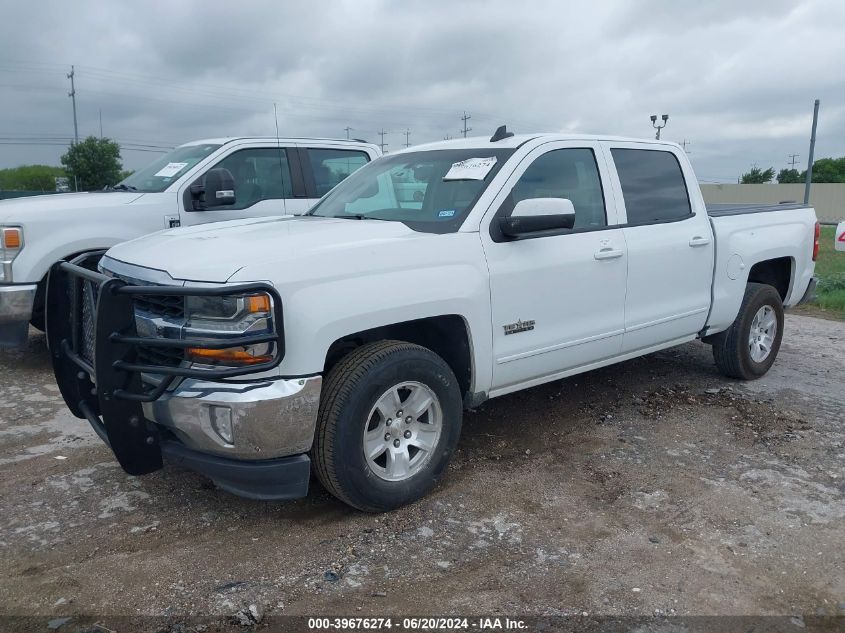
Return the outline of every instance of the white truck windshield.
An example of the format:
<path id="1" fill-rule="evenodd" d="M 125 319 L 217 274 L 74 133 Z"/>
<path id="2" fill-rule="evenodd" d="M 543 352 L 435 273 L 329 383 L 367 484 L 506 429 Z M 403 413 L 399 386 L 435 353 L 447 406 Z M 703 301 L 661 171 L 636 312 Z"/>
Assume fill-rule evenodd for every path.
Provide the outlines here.
<path id="1" fill-rule="evenodd" d="M 438 150 L 404 153 L 381 158 L 360 169 L 326 195 L 309 213 L 316 216 L 356 219 L 374 219 L 403 222 L 414 230 L 436 233 L 454 232 L 459 228 L 469 210 L 514 150 L 510 149 L 462 149 L 458 150 Z"/>
<path id="2" fill-rule="evenodd" d="M 147 193 L 162 192 L 183 174 L 209 155 L 222 146 L 218 144 L 198 144 L 178 147 L 146 167 L 134 173 L 119 183 L 113 188 L 118 190 L 122 189 Z"/>

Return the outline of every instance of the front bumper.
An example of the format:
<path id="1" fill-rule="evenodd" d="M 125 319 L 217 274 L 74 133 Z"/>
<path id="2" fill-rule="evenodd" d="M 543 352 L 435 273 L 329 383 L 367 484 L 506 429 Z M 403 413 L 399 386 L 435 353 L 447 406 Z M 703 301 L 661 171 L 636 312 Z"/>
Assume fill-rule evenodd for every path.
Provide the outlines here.
<path id="1" fill-rule="evenodd" d="M 208 477 L 221 489 L 241 497 L 259 500 L 281 500 L 301 498 L 307 495 L 310 477 L 310 460 L 307 455 L 301 454 L 266 460 L 244 461 L 219 457 L 190 449 L 176 439 L 163 439 L 160 444 L 161 453 L 169 463 L 190 469 Z M 87 407 L 83 407 L 87 418 L 97 435 L 110 447 L 110 443 L 103 421 Z"/>
<path id="2" fill-rule="evenodd" d="M 62 262 L 51 268 L 47 293 L 47 336 L 56 380 L 66 404 L 75 416 L 87 419 L 110 448 L 127 474 L 142 475 L 162 468 L 164 460 L 176 462 L 207 475 L 222 488 L 242 496 L 259 499 L 287 499 L 306 495 L 311 464 L 304 453 L 310 448 L 315 429 L 321 384 L 321 376 L 281 379 L 277 369 L 283 354 L 281 299 L 273 287 L 262 282 L 216 287 L 168 287 L 131 285 L 121 279 L 108 277 L 86 267 Z M 271 333 L 215 341 L 187 338 L 172 339 L 139 335 L 136 325 L 134 296 L 189 296 L 259 292 L 271 294 L 277 328 Z M 245 367 L 202 367 L 143 360 L 138 351 L 146 346 L 183 349 L 200 345 L 220 349 L 269 341 L 279 352 L 270 360 Z M 83 256 L 73 261 L 91 264 Z"/>
<path id="3" fill-rule="evenodd" d="M 235 459 L 260 460 L 307 452 L 311 447 L 315 431 L 322 381 L 321 375 L 304 378 L 271 380 L 227 385 L 188 378 L 156 401 L 142 404 L 146 418 L 167 428 L 190 449 Z M 231 431 L 222 435 L 218 430 L 222 426 Z"/>
<path id="4" fill-rule="evenodd" d="M 0 348 L 10 348 L 22 346 L 27 340 L 29 324 L 31 317 L 37 285 L 0 285 Z"/>

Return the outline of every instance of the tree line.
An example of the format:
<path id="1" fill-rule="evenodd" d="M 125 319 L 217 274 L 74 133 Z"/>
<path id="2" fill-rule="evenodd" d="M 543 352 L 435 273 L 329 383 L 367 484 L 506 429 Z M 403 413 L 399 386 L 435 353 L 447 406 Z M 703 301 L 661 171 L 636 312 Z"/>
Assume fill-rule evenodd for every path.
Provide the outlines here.
<path id="1" fill-rule="evenodd" d="M 774 178 L 779 184 L 802 183 L 806 181 L 806 170 L 800 171 L 796 169 L 781 169 L 775 177 L 775 171 L 773 167 L 764 170 L 755 165 L 750 170 L 742 175 L 740 180 L 741 184 L 763 184 L 770 183 Z M 845 183 L 845 157 L 839 158 L 823 158 L 813 162 L 812 183 Z"/>
<path id="2" fill-rule="evenodd" d="M 51 192 L 56 191 L 56 178 L 67 178 L 70 190 L 87 191 L 100 190 L 114 185 L 130 174 L 123 169 L 119 143 L 110 139 L 90 136 L 77 144 L 71 144 L 66 153 L 60 157 L 61 167 L 45 165 L 25 165 L 12 168 L 0 169 L 0 190 L 15 191 L 34 191 Z"/>

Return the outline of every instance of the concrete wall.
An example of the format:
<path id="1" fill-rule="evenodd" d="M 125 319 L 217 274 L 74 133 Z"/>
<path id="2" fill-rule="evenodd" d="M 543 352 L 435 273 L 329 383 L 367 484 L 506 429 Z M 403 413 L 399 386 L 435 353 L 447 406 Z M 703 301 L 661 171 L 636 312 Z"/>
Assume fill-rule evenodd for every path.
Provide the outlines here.
<path id="1" fill-rule="evenodd" d="M 803 202 L 804 184 L 726 184 L 722 185 L 704 184 L 701 188 L 706 203 L 776 204 L 784 201 Z M 813 183 L 811 189 L 810 204 L 815 207 L 818 218 L 824 223 L 836 223 L 845 219 L 845 184 L 833 183 Z"/>

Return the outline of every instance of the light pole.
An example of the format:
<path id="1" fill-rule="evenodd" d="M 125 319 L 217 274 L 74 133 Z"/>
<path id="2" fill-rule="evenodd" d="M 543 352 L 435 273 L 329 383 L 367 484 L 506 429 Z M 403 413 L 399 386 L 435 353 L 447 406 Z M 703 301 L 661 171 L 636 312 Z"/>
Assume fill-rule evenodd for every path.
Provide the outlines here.
<path id="1" fill-rule="evenodd" d="M 663 114 L 662 117 L 663 125 L 657 124 L 657 115 L 651 115 L 650 118 L 654 128 L 657 130 L 655 139 L 660 140 L 660 134 L 662 128 L 666 127 L 669 116 L 668 114 Z"/>

